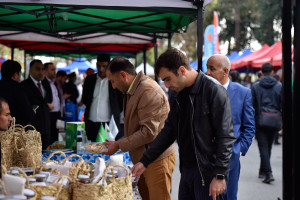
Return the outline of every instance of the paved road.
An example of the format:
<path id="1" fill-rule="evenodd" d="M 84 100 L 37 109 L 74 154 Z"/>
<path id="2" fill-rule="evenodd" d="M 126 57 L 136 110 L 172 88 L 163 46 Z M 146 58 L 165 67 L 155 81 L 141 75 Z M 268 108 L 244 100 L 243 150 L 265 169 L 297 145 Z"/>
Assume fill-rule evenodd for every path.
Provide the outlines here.
<path id="1" fill-rule="evenodd" d="M 282 145 L 273 145 L 271 160 L 271 164 L 275 181 L 271 184 L 266 184 L 261 182 L 262 180 L 258 178 L 258 174 L 259 166 L 260 162 L 258 149 L 257 142 L 254 140 L 246 156 L 241 158 L 241 171 L 239 185 L 238 200 L 277 200 L 282 199 Z M 172 195 L 171 193 L 172 200 L 178 200 L 178 188 L 180 180 L 179 166 L 178 157 L 178 150 L 176 153 L 177 158 L 176 163 L 175 170 L 173 174 L 172 187 Z"/>

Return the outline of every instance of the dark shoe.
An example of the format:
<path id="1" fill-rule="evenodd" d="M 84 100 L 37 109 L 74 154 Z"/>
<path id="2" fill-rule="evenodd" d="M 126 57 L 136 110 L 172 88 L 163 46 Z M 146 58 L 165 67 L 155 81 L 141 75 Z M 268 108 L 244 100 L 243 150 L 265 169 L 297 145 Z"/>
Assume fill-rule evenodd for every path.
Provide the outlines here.
<path id="1" fill-rule="evenodd" d="M 274 143 L 275 145 L 279 145 L 282 144 L 278 141 L 275 141 Z"/>
<path id="2" fill-rule="evenodd" d="M 265 172 L 259 172 L 259 174 L 258 178 L 262 179 L 265 178 L 266 175 Z"/>
<path id="3" fill-rule="evenodd" d="M 268 183 L 268 184 L 274 181 L 275 180 L 271 172 L 269 175 L 268 173 L 263 181 L 264 183 Z"/>

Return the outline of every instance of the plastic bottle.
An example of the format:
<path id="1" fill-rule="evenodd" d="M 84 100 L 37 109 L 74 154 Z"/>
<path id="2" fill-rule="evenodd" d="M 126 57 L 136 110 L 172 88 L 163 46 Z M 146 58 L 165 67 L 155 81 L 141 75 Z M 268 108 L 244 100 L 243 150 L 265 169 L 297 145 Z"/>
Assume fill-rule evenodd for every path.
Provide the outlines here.
<path id="1" fill-rule="evenodd" d="M 82 151 L 83 146 L 82 131 L 80 128 L 77 132 L 77 150 L 76 148 L 78 154 L 79 153 L 83 153 L 83 149 Z"/>

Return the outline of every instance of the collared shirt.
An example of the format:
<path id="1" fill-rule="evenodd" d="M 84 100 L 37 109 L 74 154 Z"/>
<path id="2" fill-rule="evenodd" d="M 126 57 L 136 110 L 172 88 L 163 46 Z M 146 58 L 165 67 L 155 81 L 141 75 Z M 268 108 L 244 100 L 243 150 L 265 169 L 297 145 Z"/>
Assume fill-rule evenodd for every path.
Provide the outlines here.
<path id="1" fill-rule="evenodd" d="M 229 80 L 223 85 L 222 85 L 227 91 L 229 84 Z"/>
<path id="2" fill-rule="evenodd" d="M 97 78 L 93 95 L 93 98 L 90 110 L 89 120 L 93 121 L 94 122 L 106 122 L 110 121 L 111 115 L 110 103 L 109 98 L 109 83 L 107 78 L 101 79 L 97 74 Z"/>
<path id="3" fill-rule="evenodd" d="M 51 88 L 52 94 L 53 99 L 51 103 L 54 107 L 53 110 L 49 111 L 52 112 L 59 112 L 60 110 L 60 101 L 58 91 L 56 86 L 54 82 L 56 82 L 51 80 L 47 77 L 46 77 L 49 82 Z"/>
<path id="4" fill-rule="evenodd" d="M 43 95 L 41 96 L 45 97 L 46 93 L 46 91 L 43 86 L 41 81 L 36 81 L 38 80 L 34 79 L 30 74 L 30 77 L 33 81 L 36 87 L 39 88 L 38 86 L 38 82 L 40 83 Z"/>
<path id="5" fill-rule="evenodd" d="M 136 75 L 135 77 L 131 84 L 130 85 L 130 86 L 127 91 L 126 93 L 127 95 L 130 91 L 137 77 Z"/>

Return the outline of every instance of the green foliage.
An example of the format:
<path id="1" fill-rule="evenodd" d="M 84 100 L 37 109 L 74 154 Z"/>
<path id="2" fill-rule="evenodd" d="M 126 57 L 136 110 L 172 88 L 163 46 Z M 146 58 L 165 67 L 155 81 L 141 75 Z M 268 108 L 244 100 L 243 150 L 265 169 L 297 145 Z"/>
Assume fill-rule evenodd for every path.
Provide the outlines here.
<path id="1" fill-rule="evenodd" d="M 263 1 L 258 1 L 258 8 L 259 12 L 258 16 L 257 27 L 254 28 L 254 34 L 256 38 L 259 42 L 263 44 L 266 43 L 270 45 L 273 45 L 276 41 L 280 39 L 281 35 L 281 12 L 280 1 L 278 0 L 267 0 Z"/>

